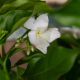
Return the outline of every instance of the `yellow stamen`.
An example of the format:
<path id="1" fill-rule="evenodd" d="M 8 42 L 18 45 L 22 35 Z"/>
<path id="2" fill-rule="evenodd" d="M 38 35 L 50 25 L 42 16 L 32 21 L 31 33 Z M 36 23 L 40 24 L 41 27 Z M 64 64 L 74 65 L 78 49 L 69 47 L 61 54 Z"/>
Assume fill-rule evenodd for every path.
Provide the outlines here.
<path id="1" fill-rule="evenodd" d="M 41 37 L 42 33 L 41 31 L 37 31 L 36 33 L 36 37 L 39 38 Z"/>

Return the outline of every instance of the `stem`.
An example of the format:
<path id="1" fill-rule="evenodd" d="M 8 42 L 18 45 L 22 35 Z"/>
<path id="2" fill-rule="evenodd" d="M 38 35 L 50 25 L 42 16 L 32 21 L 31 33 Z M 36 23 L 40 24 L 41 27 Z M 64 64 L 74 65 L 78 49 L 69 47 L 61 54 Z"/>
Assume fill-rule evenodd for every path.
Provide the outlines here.
<path id="1" fill-rule="evenodd" d="M 3 63 L 2 67 L 3 65 L 3 68 L 6 80 L 10 80 L 9 77 L 6 67 L 6 59 Z M 2 49 L 3 45 L 0 45 L 0 55 L 2 56 L 4 52 L 3 51 Z M 2 62 L 0 63 L 2 64 Z"/>
<path id="2" fill-rule="evenodd" d="M 7 53 L 6 57 L 4 57 L 5 55 L 4 45 L 1 45 L 2 53 L 1 57 L 2 56 L 4 58 L 5 58 L 4 61 L 2 64 L 5 77 L 6 80 L 10 80 L 9 74 L 6 67 L 7 57 L 8 59 L 8 55 Z"/>
<path id="3" fill-rule="evenodd" d="M 6 80 L 10 80 L 8 72 L 6 68 L 6 61 L 4 61 L 3 66 L 3 68 L 5 75 Z"/>
<path id="4" fill-rule="evenodd" d="M 0 54 L 2 57 L 2 45 L 0 45 Z"/>

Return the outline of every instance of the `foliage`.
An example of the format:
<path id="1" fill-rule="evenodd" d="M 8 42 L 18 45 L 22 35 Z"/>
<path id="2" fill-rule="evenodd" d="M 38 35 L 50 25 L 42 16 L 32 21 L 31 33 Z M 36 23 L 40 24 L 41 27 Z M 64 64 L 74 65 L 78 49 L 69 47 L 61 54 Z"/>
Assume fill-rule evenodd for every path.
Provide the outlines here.
<path id="1" fill-rule="evenodd" d="M 51 45 L 48 49 L 48 51 L 46 55 L 42 54 L 40 51 L 36 50 L 33 52 L 32 50 L 30 53 L 30 55 L 27 55 L 28 49 L 29 48 L 31 49 L 33 47 L 28 42 L 28 38 L 24 36 L 28 33 L 28 30 L 26 30 L 26 33 L 16 40 L 15 44 L 12 46 L 8 52 L 5 51 L 4 46 L 7 41 L 8 37 L 17 30 L 21 27 L 25 27 L 23 25 L 27 19 L 31 16 L 37 16 L 42 13 L 48 13 L 49 15 L 50 16 L 57 21 L 57 25 L 59 23 L 60 25 L 67 26 L 72 26 L 79 27 L 80 25 L 80 9 L 79 11 L 80 4 L 80 0 L 68 0 L 68 2 L 63 5 L 61 5 L 57 8 L 54 6 L 52 7 L 48 5 L 45 1 L 35 0 L 0 0 L 0 46 L 2 49 L 2 55 L 0 58 L 0 80 L 60 80 L 78 80 L 79 76 L 72 78 L 72 75 L 76 76 L 75 75 L 71 73 L 75 71 L 76 75 L 78 70 L 74 70 L 76 65 L 78 66 L 76 59 L 80 59 L 79 49 L 80 47 L 80 38 L 76 39 L 71 35 L 73 34 L 63 33 L 62 34 L 61 38 L 51 43 Z M 13 55 L 17 53 L 18 52 L 22 52 L 26 56 L 22 58 L 12 66 L 11 63 L 10 59 Z M 19 66 L 20 65 L 25 63 L 29 65 L 24 69 Z M 22 48 L 19 46 L 23 43 L 25 43 L 28 47 Z M 16 68 L 16 70 L 12 70 L 15 66 Z M 16 46 L 17 44 L 17 48 Z M 74 62 L 76 61 L 76 63 Z M 75 65 L 73 64 L 75 63 Z M 78 69 L 80 69 L 79 67 Z M 79 72 L 78 74 L 80 74 Z M 54 21 L 53 22 L 54 24 Z M 73 66 L 74 65 L 74 68 Z"/>

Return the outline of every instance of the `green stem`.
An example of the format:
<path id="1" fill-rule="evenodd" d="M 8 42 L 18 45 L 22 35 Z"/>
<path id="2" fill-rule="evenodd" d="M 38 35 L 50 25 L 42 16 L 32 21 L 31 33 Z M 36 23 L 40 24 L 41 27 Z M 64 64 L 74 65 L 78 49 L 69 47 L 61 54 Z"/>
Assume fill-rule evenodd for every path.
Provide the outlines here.
<path id="1" fill-rule="evenodd" d="M 3 68 L 6 80 L 10 80 L 8 70 L 7 72 L 6 63 L 4 60 L 3 67 Z"/>
<path id="2" fill-rule="evenodd" d="M 0 45 L 0 54 L 2 57 L 2 45 Z"/>
<path id="3" fill-rule="evenodd" d="M 10 80 L 9 77 L 6 67 L 6 59 L 3 63 L 1 59 L 0 58 L 0 63 L 3 67 L 4 73 L 6 80 Z M 3 47 L 3 45 L 0 45 L 0 55 L 2 56 L 4 52 L 2 49 Z"/>

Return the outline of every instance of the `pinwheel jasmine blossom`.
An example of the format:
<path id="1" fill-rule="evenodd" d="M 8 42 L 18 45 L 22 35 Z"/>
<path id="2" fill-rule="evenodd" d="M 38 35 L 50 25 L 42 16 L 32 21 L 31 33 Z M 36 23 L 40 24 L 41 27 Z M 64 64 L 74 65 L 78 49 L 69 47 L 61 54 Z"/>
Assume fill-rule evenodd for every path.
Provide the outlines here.
<path id="1" fill-rule="evenodd" d="M 33 18 L 32 16 L 28 21 L 24 23 L 24 27 L 25 27 L 31 30 L 28 34 L 29 39 L 32 45 L 33 45 L 39 50 L 43 53 L 46 54 L 47 53 L 47 49 L 51 42 L 60 37 L 60 33 L 57 28 L 48 28 L 49 18 L 48 20 L 48 15 L 47 14 L 43 14 L 41 15 L 35 20 L 34 16 Z"/>

